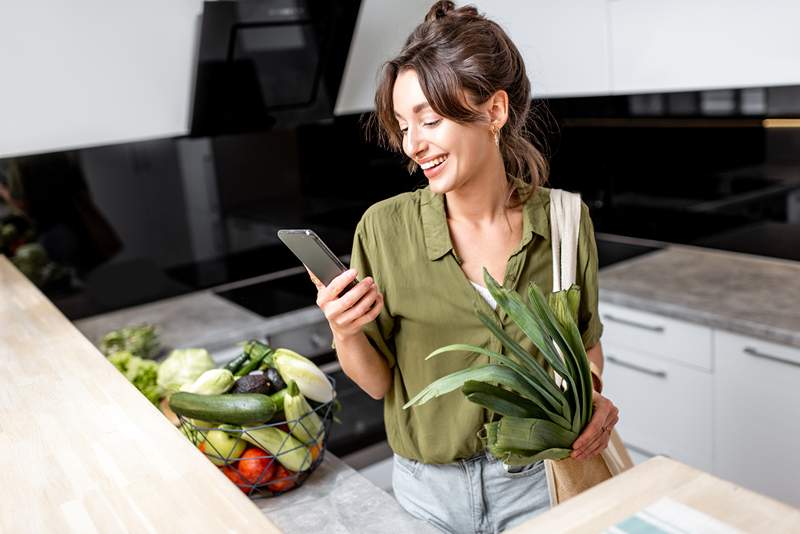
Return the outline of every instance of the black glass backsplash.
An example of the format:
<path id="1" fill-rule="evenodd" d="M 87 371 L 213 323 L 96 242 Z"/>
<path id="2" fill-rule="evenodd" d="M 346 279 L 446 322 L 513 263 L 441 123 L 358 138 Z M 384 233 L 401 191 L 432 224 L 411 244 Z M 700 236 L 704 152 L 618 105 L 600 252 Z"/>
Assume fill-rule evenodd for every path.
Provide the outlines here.
<path id="1" fill-rule="evenodd" d="M 274 236 L 278 228 L 303 227 L 315 229 L 339 256 L 350 253 L 353 230 L 364 211 L 371 203 L 426 184 L 423 174 L 407 175 L 404 159 L 367 141 L 360 116 L 347 116 L 291 129 L 199 139 L 171 139 L 0 161 L 0 177 L 20 208 L 41 217 L 34 237 L 69 275 L 43 282 L 46 292 L 70 319 L 74 319 L 192 291 L 227 284 L 298 266 L 298 262 Z M 707 106 L 707 95 L 699 93 L 560 99 L 534 103 L 536 140 L 551 158 L 551 186 L 580 192 L 591 210 L 603 266 L 674 242 L 800 260 L 800 127 L 769 128 L 763 119 L 800 117 L 800 88 L 780 88 L 780 105 L 771 106 L 771 90 L 762 90 L 764 99 L 753 109 L 751 93 L 729 91 L 727 112 Z M 207 142 L 207 151 L 191 156 L 187 143 Z M 22 241 L 3 239 L 3 252 L 10 256 Z M 9 208 L 0 202 L 0 216 Z"/>

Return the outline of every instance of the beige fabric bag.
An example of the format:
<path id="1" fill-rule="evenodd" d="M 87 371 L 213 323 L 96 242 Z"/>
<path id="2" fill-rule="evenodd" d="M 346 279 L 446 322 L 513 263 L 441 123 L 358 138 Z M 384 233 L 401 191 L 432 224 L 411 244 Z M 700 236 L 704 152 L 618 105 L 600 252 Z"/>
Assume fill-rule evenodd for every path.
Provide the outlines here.
<path id="1" fill-rule="evenodd" d="M 583 491 L 633 466 L 632 461 L 618 433 L 614 430 L 611 435 L 608 447 L 600 455 L 588 460 L 576 460 L 568 458 L 559 461 L 545 460 L 545 466 L 551 503 L 554 506 Z M 553 259 L 553 292 L 570 287 L 576 280 L 578 234 L 580 226 L 581 200 L 578 194 L 552 189 L 550 195 L 550 216 Z M 556 382 L 560 384 L 560 377 L 556 376 Z"/>

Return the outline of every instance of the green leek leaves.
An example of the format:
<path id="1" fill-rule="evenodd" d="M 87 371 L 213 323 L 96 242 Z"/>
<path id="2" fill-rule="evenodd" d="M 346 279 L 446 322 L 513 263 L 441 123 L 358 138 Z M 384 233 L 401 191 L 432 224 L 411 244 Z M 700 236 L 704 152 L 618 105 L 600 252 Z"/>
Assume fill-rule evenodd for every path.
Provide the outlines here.
<path id="1" fill-rule="evenodd" d="M 479 319 L 503 345 L 508 354 L 502 354 L 472 345 L 454 344 L 435 350 L 428 358 L 453 351 L 478 353 L 489 356 L 491 363 L 464 369 L 441 378 L 428 385 L 408 402 L 404 408 L 425 403 L 432 399 L 460 388 L 467 399 L 501 415 L 501 419 L 485 424 L 481 436 L 490 452 L 509 465 L 525 465 L 541 459 L 560 459 L 569 456 L 571 445 L 591 418 L 592 408 L 592 383 L 588 360 L 576 321 L 581 290 L 576 286 L 545 296 L 533 282 L 528 289 L 529 305 L 518 293 L 500 286 L 484 268 L 484 280 L 491 294 L 501 308 L 540 351 L 549 367 L 563 379 L 561 386 L 538 361 L 499 327 L 493 319 L 478 311 Z"/>

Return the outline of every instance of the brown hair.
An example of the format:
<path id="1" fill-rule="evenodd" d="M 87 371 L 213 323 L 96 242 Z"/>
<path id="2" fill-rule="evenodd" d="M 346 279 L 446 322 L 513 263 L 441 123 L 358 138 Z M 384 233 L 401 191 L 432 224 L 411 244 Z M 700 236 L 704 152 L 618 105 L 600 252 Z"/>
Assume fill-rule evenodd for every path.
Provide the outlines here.
<path id="1" fill-rule="evenodd" d="M 372 117 L 372 123 L 377 122 L 379 140 L 383 146 L 402 152 L 402 133 L 394 114 L 392 93 L 398 73 L 408 69 L 416 71 L 422 90 L 432 109 L 441 115 L 462 124 L 486 122 L 486 118 L 463 102 L 463 94 L 480 105 L 498 90 L 506 90 L 509 98 L 509 113 L 507 123 L 500 132 L 500 147 L 507 177 L 515 194 L 517 203 L 521 204 L 541 185 L 546 183 L 549 170 L 547 159 L 528 139 L 529 134 L 527 120 L 531 104 L 530 85 L 521 54 L 501 27 L 478 13 L 474 6 L 466 6 L 456 9 L 452 1 L 437 1 L 430 9 L 422 23 L 412 32 L 399 55 L 384 64 L 380 74 L 375 99 L 376 112 Z M 408 166 L 412 173 L 416 168 L 416 164 L 412 159 Z"/>

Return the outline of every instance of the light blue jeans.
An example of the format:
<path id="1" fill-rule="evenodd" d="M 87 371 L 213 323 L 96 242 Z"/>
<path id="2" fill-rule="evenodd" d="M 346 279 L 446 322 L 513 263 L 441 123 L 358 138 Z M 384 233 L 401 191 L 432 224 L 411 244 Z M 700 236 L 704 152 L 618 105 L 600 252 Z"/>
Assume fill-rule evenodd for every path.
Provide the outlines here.
<path id="1" fill-rule="evenodd" d="M 501 463 L 486 452 L 472 458 L 447 464 L 426 464 L 399 456 L 395 454 L 392 480 L 395 497 L 401 506 L 412 515 L 428 522 L 443 532 L 462 534 L 496 533 L 515 526 L 550 508 L 550 501 L 543 461 L 538 462 L 519 472 L 508 472 Z"/>

